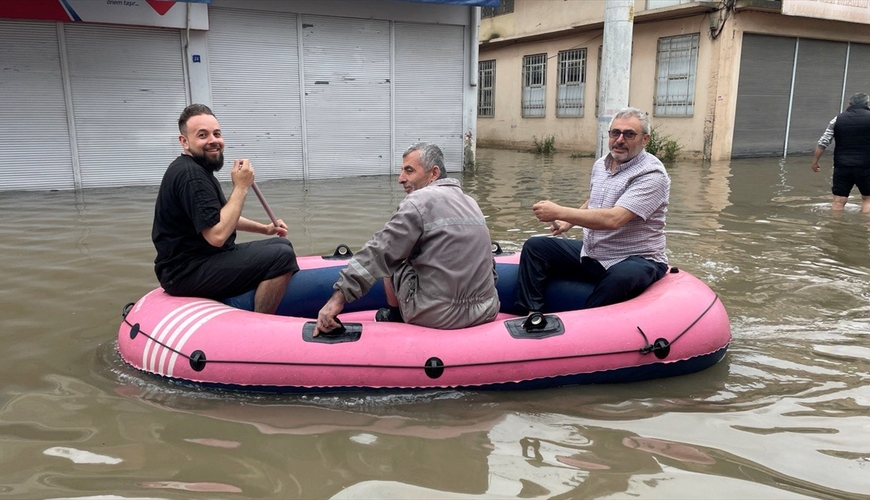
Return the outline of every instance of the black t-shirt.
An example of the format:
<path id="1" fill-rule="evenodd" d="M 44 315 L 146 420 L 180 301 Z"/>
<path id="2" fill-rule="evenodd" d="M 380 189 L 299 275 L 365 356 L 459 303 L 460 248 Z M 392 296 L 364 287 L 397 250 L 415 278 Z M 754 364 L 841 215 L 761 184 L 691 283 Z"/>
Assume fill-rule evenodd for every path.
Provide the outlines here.
<path id="1" fill-rule="evenodd" d="M 217 224 L 220 220 L 220 210 L 227 201 L 216 176 L 197 164 L 190 156 L 181 155 L 169 165 L 163 177 L 156 201 L 152 233 L 152 240 L 157 251 L 155 262 L 155 272 L 161 284 L 183 273 L 194 265 L 212 255 L 231 249 L 234 245 L 236 233 L 232 233 L 222 247 L 215 247 L 208 243 L 202 235 L 202 231 Z"/>

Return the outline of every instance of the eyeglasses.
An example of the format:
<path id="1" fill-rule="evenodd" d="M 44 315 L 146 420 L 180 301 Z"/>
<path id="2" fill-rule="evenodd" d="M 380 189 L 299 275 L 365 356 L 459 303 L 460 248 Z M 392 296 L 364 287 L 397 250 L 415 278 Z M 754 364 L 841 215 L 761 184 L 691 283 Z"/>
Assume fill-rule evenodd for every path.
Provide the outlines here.
<path id="1" fill-rule="evenodd" d="M 627 130 L 611 129 L 609 132 L 609 137 L 613 139 L 618 139 L 621 135 L 627 140 L 632 140 L 638 135 L 635 131 L 631 130 Z"/>

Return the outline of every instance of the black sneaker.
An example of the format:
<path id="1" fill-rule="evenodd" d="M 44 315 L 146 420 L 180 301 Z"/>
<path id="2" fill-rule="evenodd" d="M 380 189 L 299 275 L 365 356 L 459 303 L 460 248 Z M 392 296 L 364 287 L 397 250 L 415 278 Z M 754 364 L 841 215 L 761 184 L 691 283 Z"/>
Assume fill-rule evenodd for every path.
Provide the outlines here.
<path id="1" fill-rule="evenodd" d="M 381 308 L 376 312 L 375 321 L 380 322 L 404 322 L 398 309 L 388 308 Z"/>

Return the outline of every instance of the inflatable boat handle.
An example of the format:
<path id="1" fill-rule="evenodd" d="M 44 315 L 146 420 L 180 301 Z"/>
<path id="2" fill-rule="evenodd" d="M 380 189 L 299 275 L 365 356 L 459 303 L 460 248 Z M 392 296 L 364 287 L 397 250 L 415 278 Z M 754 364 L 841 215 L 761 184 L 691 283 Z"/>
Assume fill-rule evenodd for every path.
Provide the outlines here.
<path id="1" fill-rule="evenodd" d="M 262 193 L 256 183 L 254 182 L 251 187 L 253 188 L 254 192 L 264 208 L 272 223 L 277 229 L 278 223 L 276 218 L 273 212 L 270 208 Z"/>

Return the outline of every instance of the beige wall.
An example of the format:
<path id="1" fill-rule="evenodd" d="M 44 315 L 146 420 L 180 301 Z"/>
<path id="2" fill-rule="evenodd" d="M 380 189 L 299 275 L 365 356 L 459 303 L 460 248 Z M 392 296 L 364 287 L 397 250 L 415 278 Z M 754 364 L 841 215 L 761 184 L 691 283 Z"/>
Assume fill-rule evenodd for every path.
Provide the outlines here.
<path id="1" fill-rule="evenodd" d="M 569 29 L 573 26 L 598 22 L 603 22 L 605 9 L 605 0 L 515 0 L 513 14 L 507 14 L 481 20 L 479 40 L 509 39 L 523 36 Z"/>
<path id="2" fill-rule="evenodd" d="M 531 147 L 534 139 L 554 136 L 556 149 L 593 155 L 596 147 L 597 121 L 595 114 L 599 47 L 602 43 L 602 30 L 598 29 L 559 39 L 511 45 L 503 48 L 491 49 L 481 46 L 480 61 L 496 59 L 495 118 L 478 117 L 478 140 L 481 145 L 521 147 Z M 634 34 L 629 105 L 652 112 L 655 88 L 657 42 L 660 37 L 696 33 L 706 18 L 700 17 L 635 25 Z M 711 56 L 712 44 L 707 33 L 701 32 L 697 76 L 695 112 L 693 117 L 651 117 L 652 125 L 663 134 L 673 136 L 683 147 L 682 154 L 689 156 L 702 156 L 713 129 L 707 130 L 706 124 L 710 122 L 708 104 L 712 99 L 709 93 L 711 68 L 719 58 Z M 555 103 L 558 78 L 558 51 L 573 48 L 587 48 L 587 61 L 584 117 L 580 118 L 563 118 L 555 116 Z M 546 115 L 542 118 L 521 118 L 521 83 L 523 55 L 546 53 L 548 57 Z"/>
<path id="3" fill-rule="evenodd" d="M 496 59 L 495 118 L 478 117 L 478 141 L 482 146 L 532 147 L 534 137 L 542 139 L 553 135 L 556 149 L 593 155 L 596 147 L 597 121 L 595 114 L 599 47 L 602 43 L 602 29 L 594 24 L 604 18 L 604 0 L 517 0 L 515 14 L 500 16 L 481 23 L 481 40 L 487 40 L 486 29 L 511 29 L 511 37 L 539 33 L 571 26 L 576 30 L 569 35 L 538 41 L 525 41 L 494 47 L 480 44 L 480 61 Z M 635 22 L 629 104 L 651 112 L 655 89 L 657 41 L 662 37 L 700 32 L 700 41 L 695 93 L 694 115 L 690 117 L 661 117 L 653 115 L 651 121 L 658 131 L 675 139 L 682 147 L 681 155 L 721 160 L 730 159 L 739 75 L 742 36 L 744 32 L 862 43 L 870 43 L 870 29 L 865 25 L 779 15 L 775 13 L 743 10 L 732 14 L 727 20 L 720 36 L 714 41 L 710 34 L 708 13 L 677 19 Z M 558 62 L 558 51 L 572 48 L 587 48 L 587 63 L 584 116 L 580 118 L 557 118 L 555 114 Z M 542 118 L 521 118 L 521 80 L 523 55 L 548 54 L 546 116 Z M 587 31 L 578 31 L 581 19 L 594 23 Z M 646 1 L 637 0 L 636 9 L 642 8 Z"/>
<path id="4" fill-rule="evenodd" d="M 601 30 L 585 34 L 581 37 L 513 45 L 493 51 L 481 52 L 480 61 L 496 59 L 495 117 L 478 117 L 478 142 L 482 145 L 490 145 L 516 147 L 531 147 L 534 137 L 541 139 L 554 135 L 556 149 L 594 153 L 597 124 L 595 113 L 595 80 L 598 48 L 601 43 Z M 587 48 L 587 82 L 584 96 L 585 104 L 584 117 L 557 118 L 555 114 L 558 62 L 558 51 L 571 48 Z M 546 108 L 545 117 L 521 118 L 522 74 L 522 56 L 547 53 L 546 94 Z"/>

